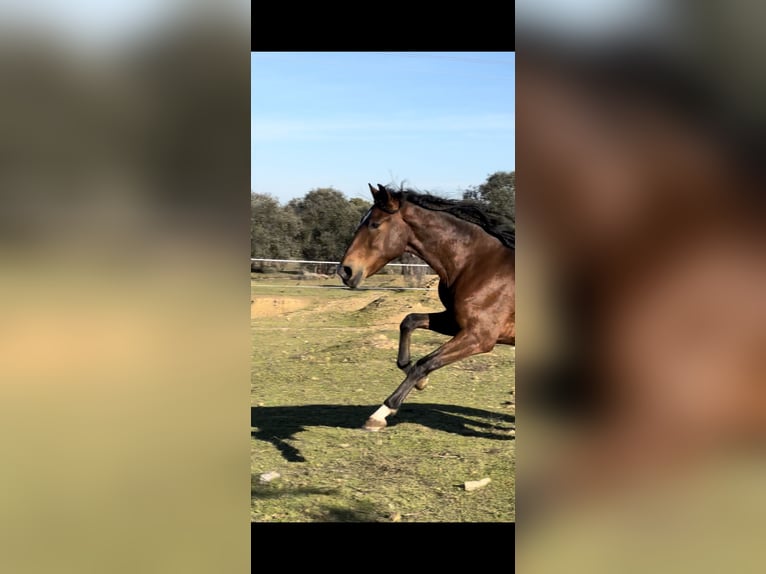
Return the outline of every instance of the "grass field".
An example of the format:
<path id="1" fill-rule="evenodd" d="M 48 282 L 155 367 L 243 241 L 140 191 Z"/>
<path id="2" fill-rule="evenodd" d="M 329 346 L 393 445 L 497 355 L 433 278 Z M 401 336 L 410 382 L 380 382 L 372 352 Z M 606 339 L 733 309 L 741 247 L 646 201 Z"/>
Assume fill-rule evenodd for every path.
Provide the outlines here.
<path id="1" fill-rule="evenodd" d="M 311 522 L 316 521 L 509 522 L 515 520 L 515 468 L 514 347 L 499 346 L 491 353 L 470 358 L 432 373 L 424 391 L 413 390 L 397 415 L 389 418 L 389 427 L 375 434 L 359 427 L 404 378 L 395 365 L 399 322 L 407 313 L 442 310 L 435 291 L 335 290 L 341 284 L 338 278 L 301 280 L 292 275 L 253 275 L 251 294 L 252 346 L 252 374 L 251 415 L 252 441 L 251 520 L 258 522 Z M 419 329 L 412 337 L 413 361 L 446 341 L 447 337 Z M 378 275 L 367 280 L 366 286 L 405 286 L 400 275 Z M 463 483 L 488 478 L 492 481 L 483 488 L 467 492 Z M 268 482 L 261 481 L 261 474 L 276 472 L 280 476 Z"/>

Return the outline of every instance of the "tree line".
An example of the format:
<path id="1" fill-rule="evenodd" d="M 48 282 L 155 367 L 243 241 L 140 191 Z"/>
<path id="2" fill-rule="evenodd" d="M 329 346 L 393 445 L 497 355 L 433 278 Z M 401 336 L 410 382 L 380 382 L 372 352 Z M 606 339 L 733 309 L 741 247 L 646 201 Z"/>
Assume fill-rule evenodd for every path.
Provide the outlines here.
<path id="1" fill-rule="evenodd" d="M 294 199 L 283 205 L 271 195 L 251 192 L 251 258 L 298 259 L 337 261 L 341 258 L 363 216 L 372 205 L 370 201 L 359 198 L 348 198 L 340 191 L 333 188 L 317 188 L 308 192 L 301 198 Z M 480 185 L 467 188 L 463 193 L 463 199 L 475 201 L 503 214 L 515 223 L 515 172 L 499 172 L 491 175 Z"/>

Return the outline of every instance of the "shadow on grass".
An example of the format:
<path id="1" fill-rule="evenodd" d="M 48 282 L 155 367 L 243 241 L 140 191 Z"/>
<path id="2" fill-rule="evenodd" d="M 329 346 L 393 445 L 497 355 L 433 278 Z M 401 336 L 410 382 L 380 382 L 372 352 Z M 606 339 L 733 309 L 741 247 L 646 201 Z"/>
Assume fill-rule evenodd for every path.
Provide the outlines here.
<path id="1" fill-rule="evenodd" d="M 379 522 L 383 520 L 384 514 L 381 508 L 373 503 L 365 501 L 358 501 L 352 508 L 335 505 L 336 506 L 325 505 L 318 511 L 312 514 L 313 519 L 320 522 Z"/>
<path id="2" fill-rule="evenodd" d="M 261 484 L 257 476 L 251 477 L 251 498 L 267 499 L 280 498 L 286 496 L 304 496 L 327 495 L 334 495 L 338 493 L 338 488 L 332 488 L 303 487 L 293 488 L 275 488 L 267 484 Z"/>
<path id="3" fill-rule="evenodd" d="M 297 448 L 287 442 L 294 439 L 296 434 L 312 426 L 320 426 L 355 429 L 366 433 L 360 427 L 378 405 L 314 405 L 263 407 L 251 407 L 251 434 L 253 438 L 273 444 L 288 462 L 306 462 L 305 458 Z M 411 423 L 423 425 L 436 430 L 467 436 L 496 440 L 514 440 L 510 433 L 515 421 L 515 416 L 475 408 L 431 403 L 413 403 L 403 405 L 398 414 L 389 418 L 389 428 L 382 432 L 391 432 L 398 424 Z"/>
<path id="4" fill-rule="evenodd" d="M 373 522 L 386 521 L 387 516 L 383 508 L 370 501 L 362 500 L 353 501 L 345 505 L 335 503 L 319 504 L 319 497 L 331 497 L 325 500 L 337 500 L 340 489 L 336 487 L 288 487 L 280 481 L 275 484 L 262 483 L 257 475 L 251 475 L 251 499 L 262 500 L 302 497 L 306 497 L 314 502 L 313 509 L 305 511 L 304 516 L 314 522 Z M 261 522 L 261 520 L 254 520 L 254 522 Z"/>

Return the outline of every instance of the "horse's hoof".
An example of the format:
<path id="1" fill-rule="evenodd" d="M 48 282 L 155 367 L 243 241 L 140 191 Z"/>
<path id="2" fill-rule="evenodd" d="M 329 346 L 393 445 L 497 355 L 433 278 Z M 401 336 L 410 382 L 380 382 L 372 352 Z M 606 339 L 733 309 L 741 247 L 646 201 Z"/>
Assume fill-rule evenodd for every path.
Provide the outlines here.
<path id="1" fill-rule="evenodd" d="M 416 382 L 415 387 L 418 390 L 422 390 L 427 386 L 428 382 L 428 377 L 426 377 Z"/>
<path id="2" fill-rule="evenodd" d="M 384 420 L 377 419 L 370 417 L 365 423 L 362 428 L 368 431 L 376 432 L 386 427 L 387 425 L 386 421 Z"/>

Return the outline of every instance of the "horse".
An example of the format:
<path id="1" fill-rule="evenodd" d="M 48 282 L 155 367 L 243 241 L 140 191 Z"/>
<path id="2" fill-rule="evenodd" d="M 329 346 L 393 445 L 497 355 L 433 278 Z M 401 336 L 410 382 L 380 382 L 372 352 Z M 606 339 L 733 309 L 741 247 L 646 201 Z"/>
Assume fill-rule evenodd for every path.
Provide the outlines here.
<path id="1" fill-rule="evenodd" d="M 408 314 L 401 323 L 397 365 L 406 375 L 402 383 L 364 423 L 364 430 L 379 431 L 387 426 L 386 417 L 394 415 L 413 388 L 421 390 L 426 386 L 428 375 L 438 369 L 470 356 L 491 351 L 496 344 L 515 345 L 515 230 L 508 220 L 475 202 L 450 200 L 401 188 L 397 190 L 378 184 L 377 189 L 368 184 L 375 203 L 362 218 L 336 272 L 348 288 L 357 288 L 364 279 L 374 274 L 389 262 L 405 253 L 415 254 L 425 261 L 439 276 L 438 295 L 446 310 L 440 312 Z M 410 353 L 410 339 L 415 328 L 430 330 L 453 337 L 429 354 L 412 363 Z"/>

